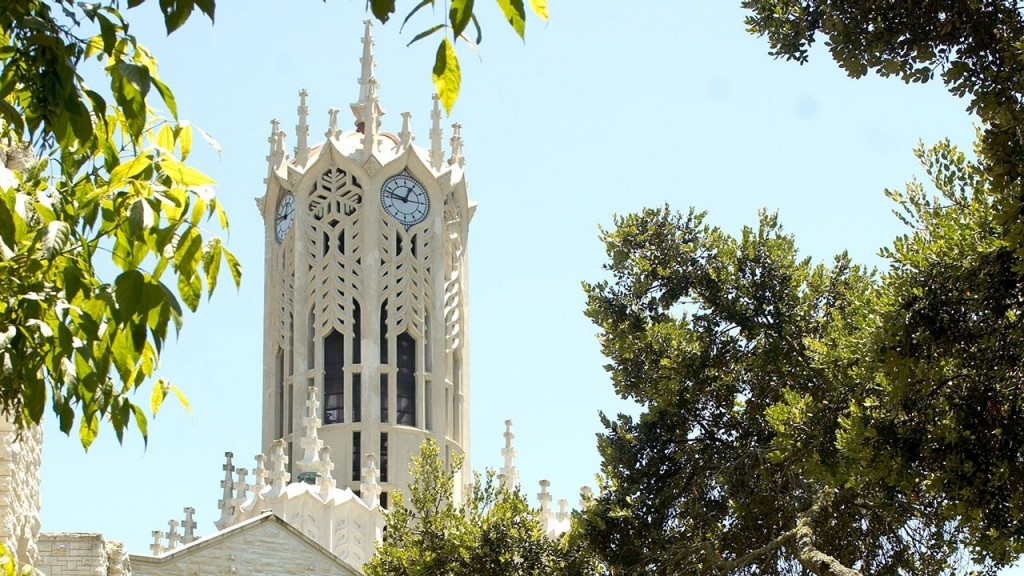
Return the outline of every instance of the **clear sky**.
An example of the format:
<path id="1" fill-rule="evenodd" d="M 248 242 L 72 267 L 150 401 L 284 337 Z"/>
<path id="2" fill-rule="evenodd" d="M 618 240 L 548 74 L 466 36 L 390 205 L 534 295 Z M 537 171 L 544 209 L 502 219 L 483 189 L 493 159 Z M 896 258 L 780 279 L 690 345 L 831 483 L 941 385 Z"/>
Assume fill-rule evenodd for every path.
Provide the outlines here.
<path id="1" fill-rule="evenodd" d="M 806 66 L 771 59 L 766 42 L 746 34 L 738 0 L 652 0 L 645 3 L 553 0 L 549 24 L 530 17 L 525 45 L 503 23 L 494 2 L 478 2 L 484 37 L 478 56 L 462 48 L 463 89 L 445 132 L 446 143 L 452 120 L 462 123 L 470 197 L 480 204 L 470 229 L 470 349 L 473 468 L 501 467 L 503 420 L 514 420 L 522 484 L 533 503 L 540 478 L 551 479 L 554 497 L 577 501 L 579 486 L 593 483 L 599 465 L 594 436 L 599 430 L 598 411 L 630 410 L 612 391 L 591 323 L 584 317 L 581 281 L 602 279 L 604 256 L 597 229 L 618 215 L 665 203 L 683 211 L 692 205 L 709 212 L 709 221 L 733 232 L 755 222 L 758 208 L 775 209 L 804 252 L 819 261 L 845 249 L 859 262 L 878 266 L 877 250 L 902 230 L 882 192 L 921 174 L 910 149 L 946 136 L 970 149 L 974 127 L 963 102 L 948 95 L 941 84 L 907 86 L 896 80 L 848 79 L 821 48 Z M 159 371 L 188 393 L 192 414 L 169 402 L 151 425 L 148 449 L 132 434 L 121 447 L 107 428 L 88 454 L 48 422 L 43 459 L 42 530 L 102 532 L 107 539 L 124 540 L 132 552 L 147 553 L 151 532 L 181 518 L 183 506 L 195 506 L 200 535 L 214 531 L 225 451 L 234 451 L 236 465 L 250 468 L 259 449 L 264 225 L 252 199 L 262 195 L 271 118 L 280 118 L 293 147 L 298 89 L 308 88 L 312 142 L 326 131 L 329 107 L 338 107 L 348 127 L 348 104 L 356 99 L 364 2 L 360 0 L 219 2 L 216 25 L 198 18 L 165 40 L 154 1 L 128 12 L 133 31 L 159 58 L 162 78 L 175 90 L 180 114 L 214 135 L 224 152 L 197 151 L 196 164 L 216 179 L 232 222 L 229 245 L 244 265 L 243 287 L 236 292 L 225 278 L 213 300 L 187 319 L 179 340 L 165 352 Z M 411 111 L 418 145 L 429 145 L 430 71 L 437 39 L 405 47 L 414 34 L 442 19 L 426 10 L 399 33 L 400 19 L 375 28 L 377 70 L 386 131 L 399 131 L 402 111 Z M 148 404 L 148 388 L 137 399 Z"/>

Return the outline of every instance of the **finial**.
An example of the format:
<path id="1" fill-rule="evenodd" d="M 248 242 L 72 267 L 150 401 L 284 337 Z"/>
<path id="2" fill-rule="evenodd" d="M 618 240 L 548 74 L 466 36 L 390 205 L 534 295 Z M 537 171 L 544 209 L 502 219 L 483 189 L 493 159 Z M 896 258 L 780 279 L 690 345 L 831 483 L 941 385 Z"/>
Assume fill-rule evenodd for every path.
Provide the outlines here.
<path id="1" fill-rule="evenodd" d="M 277 439 L 272 443 L 270 459 L 271 468 L 270 472 L 271 482 L 271 490 L 274 495 L 281 494 L 284 490 L 286 485 L 290 479 L 290 476 L 286 469 L 288 461 L 288 457 L 285 453 L 286 443 L 283 439 Z"/>
<path id="2" fill-rule="evenodd" d="M 297 109 L 298 113 L 298 123 L 296 126 L 296 146 L 294 151 L 296 164 L 299 166 L 304 166 L 308 160 L 308 140 L 309 128 L 307 123 L 308 115 L 308 109 L 305 98 L 309 95 L 306 89 L 299 90 L 300 103 Z"/>
<path id="3" fill-rule="evenodd" d="M 463 146 L 463 141 L 460 133 L 461 125 L 457 123 L 452 124 L 453 134 L 450 141 L 451 152 L 451 156 L 448 161 L 448 165 L 458 165 L 460 168 L 465 166 L 465 161 L 462 150 Z"/>
<path id="4" fill-rule="evenodd" d="M 244 468 L 237 468 L 237 478 L 235 483 L 236 493 L 236 499 L 235 497 L 236 506 L 240 506 L 245 502 L 249 486 L 246 481 L 246 477 L 248 473 L 248 470 Z"/>
<path id="5" fill-rule="evenodd" d="M 295 463 L 300 472 L 311 472 L 317 470 L 319 463 L 319 452 L 324 443 L 318 437 L 317 432 L 321 424 L 319 413 L 320 404 L 315 386 L 309 386 L 305 406 L 305 416 L 303 420 L 304 432 L 300 442 L 303 452 L 302 458 Z"/>
<path id="6" fill-rule="evenodd" d="M 539 481 L 541 492 L 537 495 L 540 505 L 540 520 L 545 526 L 550 518 L 551 511 L 550 508 L 550 503 L 552 500 L 552 495 L 548 492 L 548 488 L 550 485 L 550 481 L 543 479 Z"/>
<path id="7" fill-rule="evenodd" d="M 402 149 L 408 149 L 415 139 L 411 132 L 411 113 L 407 111 L 401 113 L 403 120 L 402 130 L 399 134 Z"/>
<path id="8" fill-rule="evenodd" d="M 357 130 L 364 133 L 371 130 L 375 132 L 379 129 L 380 117 L 384 115 L 384 111 L 378 102 L 376 90 L 378 86 L 374 75 L 375 63 L 372 49 L 374 44 L 371 33 L 372 21 L 368 19 L 363 21 L 365 26 L 364 36 L 362 40 L 363 50 L 360 60 L 361 66 L 361 73 L 358 81 L 359 87 L 359 99 L 351 105 Z"/>
<path id="9" fill-rule="evenodd" d="M 164 536 L 163 532 L 158 530 L 153 530 L 152 534 L 154 541 L 150 546 L 151 551 L 154 556 L 159 556 L 164 552 L 163 542 Z"/>
<path id="10" fill-rule="evenodd" d="M 339 133 L 338 124 L 337 125 L 339 109 L 333 107 L 328 110 L 329 116 L 329 125 L 328 129 L 325 133 L 325 137 L 330 140 L 336 137 Z"/>
<path id="11" fill-rule="evenodd" d="M 332 472 L 335 466 L 330 457 L 331 450 L 329 446 L 324 446 L 320 448 L 318 456 L 318 476 L 316 481 L 317 485 L 320 489 L 321 495 L 325 498 L 330 491 L 336 487 L 336 481 L 333 477 Z"/>
<path id="12" fill-rule="evenodd" d="M 556 514 L 556 518 L 559 522 L 563 522 L 569 518 L 568 505 L 568 500 L 563 498 L 558 500 L 559 511 Z"/>
<path id="13" fill-rule="evenodd" d="M 169 529 L 166 535 L 168 541 L 167 550 L 173 550 L 178 547 L 179 541 L 179 535 L 177 531 L 178 525 L 178 521 L 173 519 L 168 522 Z"/>
<path id="14" fill-rule="evenodd" d="M 254 493 L 259 494 L 267 485 L 268 472 L 265 466 L 266 461 L 266 457 L 263 453 L 255 455 L 255 459 L 257 464 L 254 473 L 255 482 L 253 488 Z"/>
<path id="15" fill-rule="evenodd" d="M 431 142 L 430 155 L 430 165 L 435 171 L 440 172 L 443 166 L 443 162 L 444 154 L 442 148 L 442 132 L 440 124 L 441 117 L 441 113 L 438 94 L 434 93 L 432 97 L 433 101 L 433 108 L 431 113 L 432 127 L 429 133 Z"/>
<path id="16" fill-rule="evenodd" d="M 270 151 L 266 159 L 271 170 L 279 166 L 285 157 L 284 144 L 284 135 L 280 128 L 280 121 L 276 118 L 271 120 L 272 129 L 271 134 L 268 138 L 268 142 L 270 145 Z"/>
<path id="17" fill-rule="evenodd" d="M 234 493 L 234 476 L 235 468 L 232 462 L 233 456 L 233 452 L 225 452 L 226 463 L 222 467 L 225 473 L 224 478 L 220 483 L 222 490 L 222 499 L 217 503 L 222 515 L 215 523 L 218 529 L 222 530 L 232 524 L 235 510 L 233 503 Z"/>
<path id="18" fill-rule="evenodd" d="M 502 479 L 502 486 L 511 491 L 519 486 L 519 473 L 515 465 L 516 450 L 513 446 L 512 441 L 515 436 L 512 430 L 512 420 L 505 420 L 505 433 L 504 431 L 505 445 L 500 452 L 504 458 L 504 465 L 499 472 Z"/>
<path id="19" fill-rule="evenodd" d="M 362 469 L 360 489 L 361 496 L 365 504 L 371 509 L 379 506 L 379 498 L 381 491 L 379 480 L 380 474 L 377 465 L 377 459 L 375 453 L 366 455 L 367 465 Z"/>
<path id="20" fill-rule="evenodd" d="M 195 529 L 197 525 L 194 519 L 194 515 L 195 511 L 193 507 L 186 507 L 183 509 L 185 517 L 181 524 L 183 531 L 183 541 L 186 545 L 192 542 L 196 539 L 195 534 Z"/>

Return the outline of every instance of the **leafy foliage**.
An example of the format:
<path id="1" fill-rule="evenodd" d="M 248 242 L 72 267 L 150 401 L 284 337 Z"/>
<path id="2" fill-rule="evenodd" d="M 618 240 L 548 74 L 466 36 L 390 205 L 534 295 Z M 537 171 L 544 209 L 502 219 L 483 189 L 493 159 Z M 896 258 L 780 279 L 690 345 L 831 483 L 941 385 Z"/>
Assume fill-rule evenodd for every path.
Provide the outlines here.
<path id="1" fill-rule="evenodd" d="M 450 114 L 461 88 L 461 70 L 454 46 L 460 39 L 474 49 L 482 40 L 481 27 L 474 11 L 476 7 L 474 0 L 451 0 L 444 3 L 448 13 L 442 15 L 441 22 L 426 28 L 414 36 L 409 45 L 440 32 L 444 34 L 438 46 L 432 70 L 432 80 L 446 112 Z M 504 18 L 521 39 L 525 39 L 526 12 L 524 0 L 496 0 Z M 369 0 L 371 12 L 382 23 L 386 23 L 396 9 L 396 0 Z M 546 21 L 548 17 L 547 0 L 529 0 L 530 7 L 536 16 Z M 436 0 L 420 0 L 407 14 L 403 22 L 403 27 L 422 9 L 428 6 L 435 8 Z M 464 34 L 471 23 L 476 33 L 475 42 L 471 42 Z"/>
<path id="2" fill-rule="evenodd" d="M 616 392 L 644 408 L 639 417 L 603 418 L 607 431 L 598 439 L 606 481 L 594 506 L 588 511 L 584 530 L 593 549 L 621 573 L 681 572 L 704 574 L 874 574 L 995 572 L 1024 553 L 1024 526 L 1021 522 L 1024 411 L 1020 391 L 1024 349 L 1022 277 L 1014 270 L 1012 252 L 991 217 L 995 201 L 987 174 L 947 142 L 916 151 L 938 195 L 932 199 L 916 181 L 891 195 L 912 230 L 883 252 L 892 268 L 878 276 L 852 264 L 844 253 L 825 266 L 799 258 L 793 238 L 784 234 L 775 216 L 762 213 L 759 224 L 735 238 L 705 223 L 701 213 L 675 214 L 665 208 L 617 218 L 615 230 L 604 234 L 612 280 L 587 285 L 589 316 L 599 327 Z"/>
<path id="3" fill-rule="evenodd" d="M 907 82 L 926 82 L 939 75 L 952 95 L 969 98 L 968 111 L 976 113 L 985 126 L 980 140 L 984 155 L 984 169 L 989 176 L 996 201 L 996 215 L 1017 258 L 1024 258 L 1024 75 L 1024 15 L 1018 2 L 1012 0 L 915 2 L 877 2 L 866 0 L 743 0 L 742 6 L 752 12 L 746 22 L 751 32 L 768 38 L 773 56 L 807 62 L 811 44 L 822 35 L 834 60 L 852 77 L 863 77 L 870 69 L 883 76 L 896 76 Z"/>
<path id="4" fill-rule="evenodd" d="M 558 575 L 579 576 L 599 574 L 594 560 L 571 535 L 554 540 L 545 537 L 535 511 L 530 509 L 521 493 L 508 491 L 497 483 L 492 470 L 482 478 L 478 474 L 464 504 L 454 502 L 453 471 L 462 465 L 461 457 L 455 459 L 452 470 L 446 467 L 434 442 L 428 440 L 410 464 L 413 480 L 410 489 L 410 506 L 406 506 L 400 493 L 393 493 L 396 497 L 388 515 L 384 539 L 374 558 L 363 567 L 369 576 L 413 576 L 441 574 L 452 576 Z"/>
<path id="5" fill-rule="evenodd" d="M 210 217 L 225 230 L 229 222 L 212 190 L 213 180 L 186 163 L 197 129 L 179 120 L 172 91 L 158 78 L 156 61 L 130 32 L 115 3 L 79 4 L 68 1 L 14 0 L 0 14 L 0 113 L 6 176 L 0 186 L 0 409 L 20 425 L 39 422 L 49 402 L 67 434 L 78 420 L 79 438 L 86 449 L 98 434 L 101 420 L 107 420 L 120 440 L 132 421 L 147 438 L 146 411 L 131 400 L 131 394 L 156 373 L 159 356 L 171 326 L 180 331 L 184 308 L 195 311 L 203 295 L 213 294 L 223 263 L 237 286 L 241 273 L 240 264 L 216 236 L 201 228 Z M 213 0 L 160 3 L 169 32 L 181 26 L 196 6 L 212 19 Z M 106 95 L 86 84 L 81 70 L 95 58 L 110 81 Z M 167 393 L 181 394 L 167 380 L 157 379 L 149 404 L 154 415 Z M 155 92 L 173 117 L 167 121 L 154 115 L 149 106 Z"/>

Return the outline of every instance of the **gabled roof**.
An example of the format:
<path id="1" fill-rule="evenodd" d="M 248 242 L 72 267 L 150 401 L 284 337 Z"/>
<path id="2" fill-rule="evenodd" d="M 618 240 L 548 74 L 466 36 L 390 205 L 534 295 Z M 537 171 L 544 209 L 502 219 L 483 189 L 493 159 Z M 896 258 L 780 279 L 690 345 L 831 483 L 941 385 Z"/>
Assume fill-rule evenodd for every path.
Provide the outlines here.
<path id="1" fill-rule="evenodd" d="M 241 565 L 252 563 L 265 566 L 269 563 L 275 566 L 274 573 L 283 576 L 309 575 L 308 567 L 314 560 L 336 569 L 327 571 L 320 567 L 316 574 L 328 574 L 332 572 L 344 576 L 363 576 L 362 572 L 343 561 L 315 541 L 305 535 L 272 512 L 268 512 L 187 544 L 159 556 L 129 555 L 133 573 L 137 576 L 147 576 L 151 574 L 166 574 L 172 566 L 181 562 L 191 564 L 200 563 L 204 565 L 209 561 L 224 562 L 223 558 L 230 558 L 231 562 Z M 288 550 L 288 561 L 275 561 L 275 550 L 263 545 L 253 545 L 259 531 L 273 531 L 272 540 Z M 298 554 L 304 559 L 299 564 L 293 561 Z M 224 548 L 230 549 L 230 557 L 224 556 Z M 247 572 L 240 568 L 239 573 Z"/>

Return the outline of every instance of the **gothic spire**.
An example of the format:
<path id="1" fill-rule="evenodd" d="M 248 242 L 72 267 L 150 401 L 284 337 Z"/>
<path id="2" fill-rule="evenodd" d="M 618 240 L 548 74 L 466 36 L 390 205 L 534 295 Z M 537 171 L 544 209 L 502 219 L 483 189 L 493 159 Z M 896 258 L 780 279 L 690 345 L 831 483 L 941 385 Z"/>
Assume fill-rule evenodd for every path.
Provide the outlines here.
<path id="1" fill-rule="evenodd" d="M 435 171 L 440 172 L 443 166 L 443 162 L 444 154 L 442 148 L 442 132 L 440 124 L 441 114 L 438 95 L 435 92 L 432 97 L 433 101 L 433 108 L 431 114 L 432 126 L 429 135 L 431 141 L 430 156 L 430 165 Z"/>
<path id="2" fill-rule="evenodd" d="M 308 111 L 306 100 L 308 93 L 305 89 L 301 89 L 299 93 L 300 101 L 298 108 L 298 123 L 296 126 L 296 146 L 294 150 L 296 164 L 299 166 L 304 166 L 308 159 L 308 140 L 309 128 L 307 123 Z"/>
<path id="3" fill-rule="evenodd" d="M 232 461 L 233 457 L 233 452 L 225 452 L 226 463 L 222 467 L 225 473 L 224 478 L 221 482 L 221 487 L 223 491 L 221 500 L 217 503 L 222 515 L 215 523 L 219 530 L 223 529 L 231 525 L 235 512 L 233 503 L 235 486 L 234 481 L 235 466 Z"/>
<path id="4" fill-rule="evenodd" d="M 411 131 L 411 113 L 407 111 L 401 113 L 403 120 L 402 130 L 399 134 L 399 138 L 403 149 L 408 149 L 412 144 L 415 139 Z"/>
<path id="5" fill-rule="evenodd" d="M 365 29 L 363 40 L 363 53 L 360 59 L 361 67 L 361 74 L 358 80 L 359 88 L 359 100 L 350 105 L 355 118 L 355 124 L 358 131 L 363 132 L 376 132 L 379 128 L 381 122 L 380 118 L 385 113 L 379 102 L 376 92 L 378 85 L 374 74 L 375 62 L 372 50 L 373 42 L 371 32 L 372 24 L 369 19 L 364 21 Z"/>
<path id="6" fill-rule="evenodd" d="M 452 124 L 453 134 L 450 141 L 450 153 L 451 155 L 448 161 L 448 165 L 458 165 L 460 168 L 465 166 L 465 160 L 462 153 L 463 141 L 460 133 L 461 125 L 457 123 Z"/>
<path id="7" fill-rule="evenodd" d="M 510 491 L 515 489 L 519 484 L 519 472 L 515 465 L 516 450 L 511 443 L 515 436 L 512 430 L 512 420 L 505 420 L 505 424 L 506 430 L 504 434 L 505 442 L 505 447 L 501 449 L 501 453 L 504 458 L 504 465 L 500 471 L 500 475 L 503 486 Z"/>

